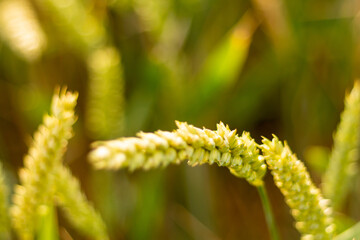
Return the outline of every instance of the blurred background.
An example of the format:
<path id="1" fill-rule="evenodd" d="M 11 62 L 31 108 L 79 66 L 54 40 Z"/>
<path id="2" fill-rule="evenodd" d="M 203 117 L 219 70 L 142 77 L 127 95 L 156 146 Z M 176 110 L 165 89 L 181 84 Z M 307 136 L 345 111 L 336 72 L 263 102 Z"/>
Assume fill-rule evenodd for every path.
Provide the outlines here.
<path id="1" fill-rule="evenodd" d="M 360 73 L 360 17 L 360 3 L 355 0 L 324 0 L 314 1 L 292 0 L 76 0 L 0 0 L 0 158 L 5 166 L 9 187 L 17 183 L 17 172 L 21 166 L 33 134 L 49 109 L 55 86 L 68 86 L 69 90 L 80 92 L 77 110 L 78 120 L 64 161 L 80 181 L 84 192 L 105 219 L 111 239 L 270 239 L 257 190 L 244 180 L 232 176 L 227 169 L 211 166 L 189 167 L 185 164 L 146 172 L 140 170 L 130 173 L 125 170 L 116 172 L 94 171 L 87 161 L 90 142 L 125 136 L 134 136 L 138 131 L 171 130 L 175 128 L 174 120 L 186 121 L 196 126 L 214 129 L 220 120 L 241 132 L 246 129 L 259 143 L 262 136 L 271 137 L 272 132 L 287 141 L 297 156 L 305 161 L 315 182 L 319 186 L 332 143 L 332 137 L 344 106 L 343 99 Z M 289 211 L 269 172 L 265 178 L 282 239 L 299 239 Z M 360 220 L 359 186 L 351 194 L 343 211 L 348 217 L 338 214 L 345 226 Z M 59 212 L 59 226 L 62 239 L 84 239 L 64 220 Z"/>

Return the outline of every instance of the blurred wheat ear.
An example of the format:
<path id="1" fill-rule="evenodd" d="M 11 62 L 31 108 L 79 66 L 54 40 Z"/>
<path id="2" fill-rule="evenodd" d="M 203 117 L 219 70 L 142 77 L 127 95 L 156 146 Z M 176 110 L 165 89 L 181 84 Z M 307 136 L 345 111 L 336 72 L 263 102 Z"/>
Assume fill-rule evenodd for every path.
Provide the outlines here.
<path id="1" fill-rule="evenodd" d="M 345 108 L 341 116 L 341 120 L 334 136 L 334 146 L 329 161 L 328 167 L 323 179 L 323 189 L 325 196 L 332 200 L 335 210 L 340 210 L 346 196 L 349 191 L 351 182 L 356 173 L 357 167 L 357 161 L 359 157 L 360 133 L 360 81 L 357 80 L 351 92 L 346 96 L 345 103 Z"/>
<path id="2" fill-rule="evenodd" d="M 81 193 L 76 180 L 65 170 L 59 175 L 59 169 L 63 169 L 62 159 L 67 147 L 68 141 L 73 135 L 72 125 L 76 122 L 74 109 L 76 105 L 78 94 L 69 92 L 64 87 L 62 90 L 58 89 L 54 94 L 51 106 L 51 115 L 45 115 L 43 123 L 36 132 L 28 154 L 24 157 L 24 167 L 19 171 L 21 185 L 16 186 L 13 200 L 13 204 L 10 210 L 13 225 L 20 239 L 33 239 L 42 235 L 45 229 L 38 229 L 42 226 L 40 219 L 44 218 L 44 210 L 57 204 L 69 208 L 78 205 L 83 206 L 76 216 L 69 214 L 66 215 L 76 228 L 84 234 L 96 239 L 107 239 L 104 225 L 100 217 L 85 199 Z M 84 227 L 83 222 L 91 222 L 92 232 Z M 69 188 L 65 189 L 60 188 L 59 184 L 68 184 Z M 52 209 L 45 211 L 51 213 Z M 59 199 L 59 191 L 62 191 Z"/>
<path id="3" fill-rule="evenodd" d="M 0 36 L 10 47 L 17 55 L 29 62 L 33 61 L 39 58 L 46 47 L 47 41 L 45 34 L 36 17 L 34 10 L 29 2 L 25 0 L 5 0 L 0 2 Z"/>
<path id="4" fill-rule="evenodd" d="M 123 116 L 124 102 L 123 91 L 124 85 L 121 61 L 120 55 L 114 47 L 104 47 L 92 52 L 87 62 L 90 77 L 89 80 L 86 123 L 86 126 L 90 136 L 94 139 L 109 139 L 120 136 L 123 129 Z"/>

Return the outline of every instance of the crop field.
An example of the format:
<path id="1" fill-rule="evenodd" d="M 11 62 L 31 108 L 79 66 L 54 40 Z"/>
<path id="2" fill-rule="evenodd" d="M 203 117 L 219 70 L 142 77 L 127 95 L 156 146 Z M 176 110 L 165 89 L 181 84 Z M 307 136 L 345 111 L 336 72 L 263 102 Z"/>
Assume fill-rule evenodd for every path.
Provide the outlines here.
<path id="1" fill-rule="evenodd" d="M 286 240 L 290 239 L 313 240 L 360 240 L 360 2 L 353 0 L 241 0 L 0 0 L 0 240 L 239 240 Z"/>

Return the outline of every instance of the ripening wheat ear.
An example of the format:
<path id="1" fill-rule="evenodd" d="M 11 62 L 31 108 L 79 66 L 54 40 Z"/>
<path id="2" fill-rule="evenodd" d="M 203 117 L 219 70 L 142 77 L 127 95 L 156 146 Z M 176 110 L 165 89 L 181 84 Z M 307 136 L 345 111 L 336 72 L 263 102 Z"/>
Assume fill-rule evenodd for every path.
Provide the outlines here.
<path id="1" fill-rule="evenodd" d="M 74 108 L 76 104 L 77 94 L 72 94 L 64 89 L 59 95 L 55 94 L 53 98 L 51 109 L 51 115 L 46 115 L 42 124 L 34 135 L 34 139 L 28 153 L 24 159 L 24 168 L 20 170 L 20 185 L 15 187 L 15 194 L 13 200 L 14 204 L 11 208 L 11 214 L 14 227 L 21 239 L 33 239 L 36 228 L 36 219 L 37 212 L 40 206 L 49 204 L 53 195 L 54 176 L 51 174 L 54 170 L 56 166 L 60 164 L 69 139 L 73 136 L 72 127 L 76 120 L 74 114 Z"/>
<path id="2" fill-rule="evenodd" d="M 0 165 L 0 239 L 10 239 L 9 230 L 9 225 L 10 225 L 8 213 L 8 199 L 7 201 L 8 195 L 8 189 L 5 183 L 4 174 L 3 168 L 1 162 Z"/>
<path id="3" fill-rule="evenodd" d="M 162 166 L 166 166 L 171 163 L 179 163 L 188 159 L 188 164 L 193 166 L 206 163 L 212 164 L 216 163 L 220 166 L 228 167 L 233 174 L 239 177 L 245 178 L 248 182 L 256 186 L 263 185 L 262 179 L 266 171 L 266 166 L 263 159 L 259 155 L 259 151 L 255 142 L 246 131 L 240 136 L 236 135 L 236 130 L 232 131 L 222 123 L 218 124 L 216 131 L 198 128 L 183 122 L 176 122 L 178 129 L 172 132 L 162 131 L 157 131 L 154 133 L 147 133 L 141 132 L 136 135 L 139 137 L 125 138 L 121 138 L 116 140 L 97 142 L 93 143 L 94 150 L 88 155 L 91 162 L 96 168 L 103 169 L 116 169 L 127 167 L 131 170 L 139 168 L 148 169 Z"/>
<path id="4" fill-rule="evenodd" d="M 73 136 L 72 127 L 76 120 L 74 113 L 76 102 L 78 95 L 67 91 L 64 89 L 61 91 L 57 91 L 53 98 L 51 108 L 51 115 L 46 115 L 43 123 L 35 134 L 28 154 L 24 159 L 24 168 L 20 170 L 20 185 L 15 188 L 15 194 L 13 200 L 14 204 L 10 209 L 13 225 L 20 239 L 34 239 L 34 235 L 37 230 L 38 220 L 38 214 L 41 210 L 42 206 L 51 206 L 57 193 L 56 191 L 63 188 L 57 188 L 59 179 L 57 175 L 59 169 L 63 168 L 62 163 L 62 158 L 69 140 Z M 58 203 L 66 205 L 70 200 L 75 204 L 80 198 L 81 204 L 87 204 L 83 197 L 78 197 L 82 193 L 74 193 L 81 190 L 75 186 L 76 181 L 71 178 L 71 173 L 61 174 L 61 184 L 75 184 L 68 190 L 61 193 L 64 197 L 59 199 L 67 199 Z M 97 215 L 91 213 L 95 210 L 90 206 L 84 206 L 77 216 L 69 215 L 69 218 L 76 217 L 71 221 L 75 223 L 90 217 Z M 97 216 L 91 226 L 96 229 L 95 225 L 101 221 Z M 84 230 L 79 224 L 74 227 L 79 227 L 79 231 Z M 85 233 L 94 233 L 89 231 L 85 231 Z M 88 219 L 85 221 L 90 221 L 94 219 Z M 102 229 L 102 224 L 98 229 Z M 93 235 L 92 237 L 99 237 Z"/>
<path id="5" fill-rule="evenodd" d="M 350 183 L 357 169 L 356 162 L 359 157 L 360 131 L 360 82 L 356 80 L 354 87 L 349 95 L 348 94 L 345 100 L 345 108 L 341 116 L 341 120 L 337 130 L 334 136 L 334 146 L 330 158 L 329 165 L 324 177 L 323 185 L 324 195 L 332 200 L 335 209 L 339 209 L 348 191 Z"/>
<path id="6" fill-rule="evenodd" d="M 329 206 L 329 201 L 323 198 L 319 189 L 314 186 L 304 164 L 293 154 L 287 144 L 283 145 L 275 135 L 272 141 L 264 138 L 261 147 L 264 157 L 274 179 L 276 185 L 281 191 L 285 198 L 287 205 L 291 208 L 291 212 L 296 221 L 296 227 L 302 235 L 302 239 L 332 239 L 335 227 L 331 216 L 332 212 Z"/>

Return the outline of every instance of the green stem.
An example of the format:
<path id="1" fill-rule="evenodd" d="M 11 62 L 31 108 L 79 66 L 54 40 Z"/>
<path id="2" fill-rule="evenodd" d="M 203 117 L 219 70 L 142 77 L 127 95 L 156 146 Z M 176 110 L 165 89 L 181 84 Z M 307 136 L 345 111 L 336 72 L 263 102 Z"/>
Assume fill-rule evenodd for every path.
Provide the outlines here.
<path id="1" fill-rule="evenodd" d="M 266 189 L 264 185 L 262 185 L 257 187 L 261 200 L 263 207 L 267 224 L 269 229 L 270 235 L 272 240 L 278 240 L 280 239 L 274 219 L 272 211 L 270 202 L 267 194 Z"/>
<path id="2" fill-rule="evenodd" d="M 41 210 L 40 208 L 38 219 L 39 217 L 39 226 L 36 239 L 39 240 L 58 240 L 59 238 L 57 226 L 57 220 L 56 207 L 51 204 L 47 205 L 45 205 L 41 206 Z"/>

